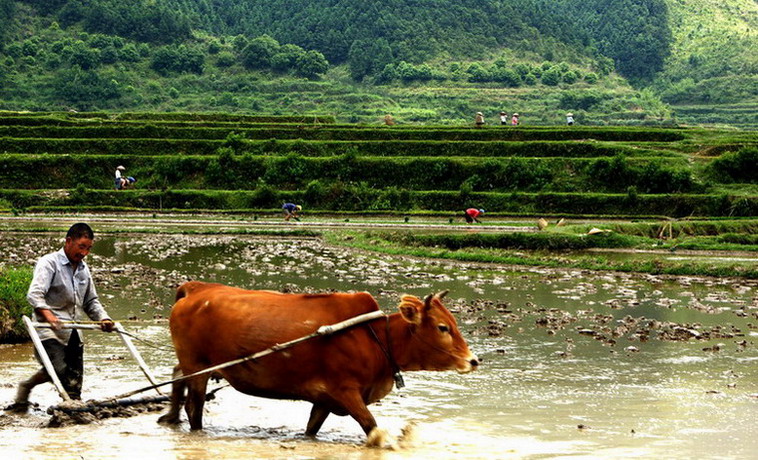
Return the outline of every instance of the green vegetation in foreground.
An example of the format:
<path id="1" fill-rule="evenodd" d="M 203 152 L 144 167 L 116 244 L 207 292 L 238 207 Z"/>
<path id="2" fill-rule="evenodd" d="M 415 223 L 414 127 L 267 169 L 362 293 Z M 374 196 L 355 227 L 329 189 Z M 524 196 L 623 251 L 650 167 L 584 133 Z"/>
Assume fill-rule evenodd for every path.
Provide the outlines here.
<path id="1" fill-rule="evenodd" d="M 31 267 L 13 268 L 0 268 L 0 343 L 15 343 L 28 341 L 28 333 L 20 321 L 22 315 L 31 315 L 32 309 L 26 299 L 26 294 L 32 278 L 32 271 Z"/>
<path id="2" fill-rule="evenodd" d="M 337 232 L 324 234 L 325 239 L 333 244 L 396 255 L 405 255 L 417 257 L 450 259 L 471 262 L 493 263 L 558 268 L 572 268 L 592 270 L 602 270 L 675 275 L 758 278 L 758 271 L 754 259 L 743 263 L 714 263 L 694 260 L 680 261 L 665 260 L 657 254 L 642 254 L 642 260 L 616 260 L 608 254 L 600 252 L 587 253 L 573 252 L 564 246 L 578 246 L 573 249 L 586 249 L 592 247 L 610 247 L 623 248 L 638 240 L 624 236 L 592 235 L 593 244 L 576 244 L 580 237 L 570 239 L 548 234 L 537 234 L 533 237 L 515 236 L 526 245 L 531 245 L 533 249 L 521 248 L 462 246 L 458 249 L 424 244 L 419 241 L 435 241 L 434 237 L 419 234 L 419 239 L 408 233 L 387 232 Z M 466 239 L 467 235 L 443 235 L 437 238 L 451 240 Z M 561 245 L 565 247 L 563 251 L 557 251 Z M 500 235 L 491 235 L 494 240 Z M 473 235 L 484 237 L 488 235 Z"/>

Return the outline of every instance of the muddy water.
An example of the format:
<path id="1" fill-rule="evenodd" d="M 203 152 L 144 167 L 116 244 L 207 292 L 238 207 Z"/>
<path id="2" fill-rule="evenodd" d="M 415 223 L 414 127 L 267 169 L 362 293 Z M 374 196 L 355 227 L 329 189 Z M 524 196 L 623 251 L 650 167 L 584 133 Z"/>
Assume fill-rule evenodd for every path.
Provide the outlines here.
<path id="1" fill-rule="evenodd" d="M 754 427 L 758 416 L 758 286 L 753 282 L 707 279 L 665 279 L 651 276 L 523 269 L 385 257 L 326 247 L 318 240 L 261 239 L 227 236 L 169 236 L 123 235 L 99 238 L 90 260 L 105 307 L 131 331 L 150 342 L 136 344 L 160 380 L 169 378 L 174 359 L 171 350 L 154 347 L 169 343 L 166 320 L 175 286 L 187 279 L 215 281 L 253 288 L 298 291 L 367 290 L 376 296 L 385 311 L 393 311 L 401 293 L 422 295 L 450 288 L 448 305 L 483 364 L 477 372 L 466 375 L 447 373 L 405 373 L 407 385 L 371 408 L 380 426 L 399 438 L 406 431 L 399 452 L 361 448 L 364 436 L 352 419 L 330 416 L 315 443 L 301 437 L 310 410 L 307 403 L 258 399 L 223 388 L 206 407 L 206 431 L 190 434 L 185 423 L 177 429 L 158 426 L 156 412 L 59 428 L 44 428 L 50 417 L 42 410 L 58 400 L 51 386 L 38 387 L 31 398 L 41 406 L 24 416 L 0 415 L 0 450 L 5 458 L 203 458 L 540 458 L 563 457 L 610 458 L 643 457 L 754 458 L 758 445 Z M 145 382 L 117 336 L 91 332 L 86 339 L 85 398 L 102 398 L 143 386 Z M 0 239 L 5 265 L 22 265 L 59 246 L 56 236 L 6 233 Z M 0 402 L 11 401 L 15 383 L 35 370 L 30 345 L 0 347 Z"/>

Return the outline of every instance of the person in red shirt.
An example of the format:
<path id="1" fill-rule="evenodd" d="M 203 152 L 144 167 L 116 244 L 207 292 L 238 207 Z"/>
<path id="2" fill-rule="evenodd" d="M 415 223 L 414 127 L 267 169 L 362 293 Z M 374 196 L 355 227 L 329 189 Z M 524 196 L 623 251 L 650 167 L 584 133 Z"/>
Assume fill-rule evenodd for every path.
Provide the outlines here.
<path id="1" fill-rule="evenodd" d="M 484 213 L 483 209 L 470 208 L 465 211 L 465 214 L 466 222 L 470 224 L 474 222 L 481 223 L 481 221 L 477 218 Z"/>

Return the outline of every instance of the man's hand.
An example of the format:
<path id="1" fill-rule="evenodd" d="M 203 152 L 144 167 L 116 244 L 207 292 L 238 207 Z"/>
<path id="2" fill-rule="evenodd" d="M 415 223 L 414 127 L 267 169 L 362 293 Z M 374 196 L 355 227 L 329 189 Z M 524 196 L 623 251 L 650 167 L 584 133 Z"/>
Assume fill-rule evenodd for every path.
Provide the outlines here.
<path id="1" fill-rule="evenodd" d="M 63 324 L 51 310 L 47 309 L 37 309 L 36 311 L 40 313 L 43 316 L 44 320 L 50 324 L 53 331 L 59 331 L 63 328 Z"/>
<path id="2" fill-rule="evenodd" d="M 113 331 L 115 327 L 115 323 L 110 319 L 104 319 L 100 321 L 100 326 L 102 331 L 107 332 L 111 332 Z"/>

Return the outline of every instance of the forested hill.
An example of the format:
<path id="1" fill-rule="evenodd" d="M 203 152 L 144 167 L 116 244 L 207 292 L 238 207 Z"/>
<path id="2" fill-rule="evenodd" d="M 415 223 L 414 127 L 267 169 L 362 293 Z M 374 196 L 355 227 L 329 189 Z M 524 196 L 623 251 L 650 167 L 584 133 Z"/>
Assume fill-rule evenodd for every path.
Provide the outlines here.
<path id="1" fill-rule="evenodd" d="M 357 121 L 386 112 L 406 110 L 409 121 L 449 121 L 469 118 L 472 110 L 496 110 L 503 105 L 529 107 L 534 122 L 553 123 L 560 119 L 559 112 L 578 111 L 579 122 L 636 122 L 673 121 L 757 125 L 758 91 L 758 2 L 745 0 L 315 0 L 0 0 L 0 109 L 47 109 L 52 108 L 156 110 L 199 109 L 201 98 L 209 99 L 220 110 L 319 111 L 345 107 Z M 278 80 L 278 84 L 266 89 L 260 82 Z M 302 91 L 319 97 L 303 99 Z M 666 103 L 680 106 L 673 113 Z M 296 79 L 312 80 L 308 86 Z M 481 90 L 491 94 L 483 100 Z"/>
<path id="2" fill-rule="evenodd" d="M 330 62 L 338 64 L 348 60 L 352 48 L 354 56 L 369 52 L 380 60 L 380 64 L 372 67 L 379 71 L 390 61 L 424 62 L 440 56 L 479 59 L 489 56 L 500 47 L 533 52 L 547 58 L 555 57 L 556 52 L 605 56 L 615 60 L 620 73 L 632 78 L 648 78 L 661 68 L 671 42 L 665 0 L 526 0 L 512 1 L 490 0 L 360 0 L 143 0 L 26 0 L 20 3 L 33 4 L 42 14 L 54 14 L 63 28 L 79 23 L 89 32 L 116 34 L 137 40 L 158 43 L 182 41 L 190 37 L 191 29 L 202 30 L 215 35 L 245 35 L 251 37 L 268 34 L 282 43 L 291 43 L 323 53 Z M 377 39 L 385 49 L 375 49 Z"/>

